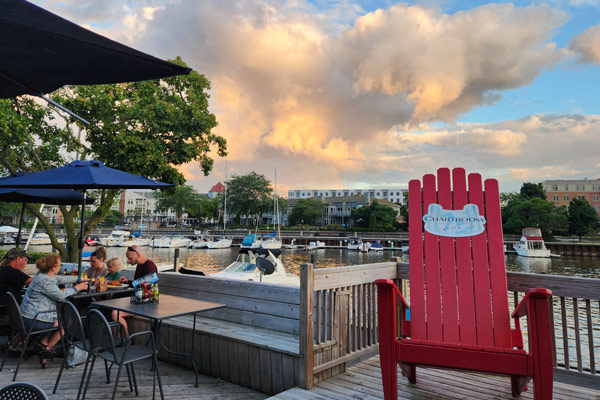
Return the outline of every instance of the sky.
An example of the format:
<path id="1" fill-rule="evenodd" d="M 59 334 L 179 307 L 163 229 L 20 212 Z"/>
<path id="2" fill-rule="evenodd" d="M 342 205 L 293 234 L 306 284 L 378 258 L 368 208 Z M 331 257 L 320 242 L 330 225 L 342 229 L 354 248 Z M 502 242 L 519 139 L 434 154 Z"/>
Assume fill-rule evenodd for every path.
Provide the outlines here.
<path id="1" fill-rule="evenodd" d="M 501 191 L 518 191 L 523 182 L 539 182 L 550 179 L 600 179 L 600 0 L 553 0 L 543 3 L 521 2 L 490 3 L 446 0 L 396 2 L 381 0 L 33 0 L 32 2 L 93 31 L 163 59 L 181 58 L 192 68 L 211 80 L 209 107 L 219 122 L 214 132 L 228 139 L 228 161 L 215 156 L 214 170 L 206 178 L 196 162 L 180 167 L 189 184 L 204 193 L 227 175 L 243 175 L 255 171 L 274 181 L 276 169 L 278 193 L 286 195 L 288 189 L 309 189 L 406 187 L 407 182 L 443 167 L 460 167 L 499 180 Z"/>

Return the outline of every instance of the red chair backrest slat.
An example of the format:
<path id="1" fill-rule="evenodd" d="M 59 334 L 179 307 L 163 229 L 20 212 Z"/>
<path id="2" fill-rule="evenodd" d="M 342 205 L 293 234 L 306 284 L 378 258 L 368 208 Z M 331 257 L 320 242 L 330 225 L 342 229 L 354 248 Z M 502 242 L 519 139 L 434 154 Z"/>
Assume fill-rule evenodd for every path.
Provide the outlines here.
<path id="1" fill-rule="evenodd" d="M 451 172 L 446 168 L 440 168 L 436 179 L 435 175 L 424 175 L 422 188 L 419 180 L 409 182 L 409 209 L 411 338 L 419 340 L 502 348 L 511 347 L 510 327 L 498 185 L 496 180 L 486 180 L 484 193 L 480 174 L 468 174 L 468 187 L 464 169 L 456 168 Z M 423 216 L 433 202 L 448 210 L 462 210 L 467 203 L 476 204 L 486 219 L 483 233 L 469 237 L 452 237 L 440 236 L 423 230 Z"/>

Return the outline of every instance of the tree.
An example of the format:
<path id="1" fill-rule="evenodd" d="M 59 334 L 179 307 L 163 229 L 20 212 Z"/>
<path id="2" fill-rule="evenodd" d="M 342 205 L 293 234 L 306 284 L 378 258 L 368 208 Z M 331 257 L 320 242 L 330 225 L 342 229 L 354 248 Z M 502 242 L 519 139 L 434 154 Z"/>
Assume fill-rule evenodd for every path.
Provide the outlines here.
<path id="1" fill-rule="evenodd" d="M 193 187 L 186 185 L 175 187 L 175 191 L 164 191 L 156 193 L 155 197 L 158 201 L 156 207 L 157 211 L 165 212 L 172 210 L 177 216 L 179 222 L 180 222 L 183 214 L 189 210 L 194 208 L 200 200 L 199 194 L 195 191 Z"/>
<path id="2" fill-rule="evenodd" d="M 63 115 L 64 124 L 56 123 L 57 114 L 26 97 L 0 101 L 0 161 L 3 171 L 14 172 L 19 169 L 38 171 L 62 165 L 69 159 L 98 159 L 110 167 L 180 185 L 184 183 L 184 177 L 175 167 L 197 160 L 205 175 L 212 169 L 213 161 L 210 154 L 214 149 L 219 156 L 226 156 L 226 140 L 210 131 L 217 125 L 216 118 L 208 109 L 210 82 L 203 76 L 192 70 L 191 75 L 139 82 L 107 85 L 63 87 L 51 97 L 91 122 L 90 127 L 81 127 L 80 122 Z M 65 222 L 68 252 L 57 241 L 53 228 L 38 210 L 28 207 L 40 220 L 64 260 L 76 260 L 78 256 L 78 234 L 75 230 L 74 220 L 79 212 L 79 207 L 60 206 Z M 84 227 L 85 237 L 105 217 L 119 194 L 120 190 L 103 190 L 95 193 L 97 209 Z M 83 133 L 85 141 L 77 139 L 77 130 Z M 186 65 L 178 58 L 174 62 L 180 65 Z"/>
<path id="3" fill-rule="evenodd" d="M 256 216 L 271 209 L 272 207 L 272 197 L 273 189 L 270 182 L 264 175 L 251 172 L 245 175 L 233 175 L 227 183 L 227 194 L 228 210 L 230 210 L 232 215 L 236 215 L 238 223 L 242 215 L 249 216 Z"/>
<path id="4" fill-rule="evenodd" d="M 525 199 L 538 198 L 545 200 L 547 199 L 545 191 L 541 183 L 524 182 L 520 190 L 520 194 L 521 198 Z"/>
<path id="5" fill-rule="evenodd" d="M 550 236 L 552 232 L 560 229 L 567 224 L 568 219 L 564 209 L 556 208 L 553 203 L 537 197 L 535 198 L 514 200 L 506 211 L 506 221 L 503 228 L 508 232 L 519 233 L 525 227 L 539 227 L 544 237 Z"/>
<path id="6" fill-rule="evenodd" d="M 114 210 L 110 210 L 105 217 L 103 221 L 103 224 L 110 226 L 121 225 L 123 222 L 124 216 L 120 211 Z"/>
<path id="7" fill-rule="evenodd" d="M 325 204 L 321 199 L 315 198 L 308 198 L 306 199 L 301 199 L 296 202 L 288 218 L 290 225 L 306 224 L 311 225 L 315 225 L 318 219 L 322 217 Z"/>
<path id="8" fill-rule="evenodd" d="M 220 204 L 220 197 L 209 198 L 209 197 L 200 196 L 197 200 L 191 207 L 187 209 L 189 216 L 200 219 L 201 218 L 214 219 L 218 218 L 219 214 Z"/>
<path id="9" fill-rule="evenodd" d="M 591 233 L 598 223 L 598 215 L 596 211 L 586 200 L 576 198 L 570 201 L 568 210 L 569 218 L 569 232 L 578 236 L 580 242 L 583 235 Z"/>
<path id="10" fill-rule="evenodd" d="M 369 206 L 364 206 L 352 210 L 351 215 L 357 226 L 367 228 L 374 231 L 392 231 L 396 220 L 396 211 L 391 207 L 378 203 L 377 200 L 373 200 Z"/>

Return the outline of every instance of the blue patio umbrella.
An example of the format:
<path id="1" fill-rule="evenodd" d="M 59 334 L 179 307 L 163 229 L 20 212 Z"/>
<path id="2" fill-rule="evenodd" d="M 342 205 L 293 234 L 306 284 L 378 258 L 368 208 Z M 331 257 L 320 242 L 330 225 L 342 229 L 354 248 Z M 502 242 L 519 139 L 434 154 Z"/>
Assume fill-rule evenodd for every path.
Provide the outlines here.
<path id="1" fill-rule="evenodd" d="M 148 178 L 107 167 L 102 162 L 95 160 L 89 161 L 74 161 L 64 166 L 23 176 L 7 178 L 0 181 L 0 189 L 5 187 L 18 188 L 35 188 L 76 189 L 83 191 L 82 201 L 81 228 L 79 242 L 79 270 L 81 274 L 82 251 L 84 244 L 84 233 L 86 190 L 93 189 L 160 189 L 174 186 L 171 184 L 165 183 Z"/>
<path id="2" fill-rule="evenodd" d="M 74 205 L 81 204 L 83 196 L 76 191 L 68 189 L 35 189 L 13 188 L 0 188 L 0 202 L 13 202 L 22 203 L 21 211 L 19 221 L 19 225 L 16 243 L 17 248 L 20 244 L 22 225 L 25 205 L 27 203 L 39 203 L 55 205 Z M 10 178 L 24 176 L 32 172 L 19 171 L 6 177 L 0 178 L 0 181 Z M 86 198 L 86 204 L 93 204 L 95 200 L 91 197 Z"/>

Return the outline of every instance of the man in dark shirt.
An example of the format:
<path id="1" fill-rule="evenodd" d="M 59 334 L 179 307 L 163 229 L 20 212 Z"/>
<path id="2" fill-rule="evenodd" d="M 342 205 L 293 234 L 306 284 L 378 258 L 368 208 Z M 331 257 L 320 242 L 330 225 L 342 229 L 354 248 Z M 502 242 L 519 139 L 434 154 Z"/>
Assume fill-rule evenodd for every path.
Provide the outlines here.
<path id="1" fill-rule="evenodd" d="M 15 248 L 8 251 L 0 263 L 0 325 L 5 325 L 8 321 L 8 313 L 6 307 L 6 302 L 7 292 L 11 292 L 16 298 L 19 303 L 21 302 L 21 292 L 24 286 L 32 281 L 32 278 L 22 271 L 27 264 L 28 259 L 25 250 L 19 248 Z"/>
<path id="2" fill-rule="evenodd" d="M 137 265 L 134 276 L 134 280 L 149 274 L 153 272 L 157 272 L 157 268 L 155 263 L 147 258 L 141 251 L 140 247 L 136 245 L 127 248 L 126 255 L 127 260 L 130 265 Z M 130 313 L 113 311 L 112 314 L 112 319 L 121 323 L 124 327 L 126 336 L 128 336 L 128 328 L 127 323 L 124 318 L 131 315 Z M 122 275 L 120 281 L 124 283 L 129 283 L 130 281 Z"/>
<path id="3" fill-rule="evenodd" d="M 149 274 L 153 272 L 158 272 L 156 265 L 153 261 L 148 259 L 141 251 L 140 247 L 136 245 L 127 248 L 126 255 L 127 260 L 130 265 L 137 265 L 134 276 L 134 280 Z M 122 276 L 119 281 L 126 283 L 130 281 Z"/>

